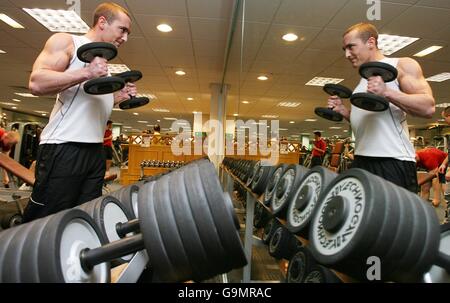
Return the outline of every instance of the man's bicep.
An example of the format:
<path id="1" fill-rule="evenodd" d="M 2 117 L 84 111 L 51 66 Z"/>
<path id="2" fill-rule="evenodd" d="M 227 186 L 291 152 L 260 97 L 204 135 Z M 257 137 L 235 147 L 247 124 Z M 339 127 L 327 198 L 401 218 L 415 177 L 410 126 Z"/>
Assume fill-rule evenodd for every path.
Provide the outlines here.
<path id="1" fill-rule="evenodd" d="M 37 58 L 33 66 L 33 71 L 45 69 L 49 70 L 60 71 L 64 71 L 70 63 L 71 58 L 68 50 L 72 45 L 72 41 L 66 36 L 58 35 L 54 35 L 48 40 L 43 49 Z"/>
<path id="2" fill-rule="evenodd" d="M 419 64 L 414 60 L 408 58 L 408 60 L 403 61 L 401 65 L 401 69 L 402 73 L 401 77 L 399 79 L 399 83 L 401 88 L 403 92 L 410 94 L 432 94 L 431 87 L 425 79 L 421 68 Z"/>

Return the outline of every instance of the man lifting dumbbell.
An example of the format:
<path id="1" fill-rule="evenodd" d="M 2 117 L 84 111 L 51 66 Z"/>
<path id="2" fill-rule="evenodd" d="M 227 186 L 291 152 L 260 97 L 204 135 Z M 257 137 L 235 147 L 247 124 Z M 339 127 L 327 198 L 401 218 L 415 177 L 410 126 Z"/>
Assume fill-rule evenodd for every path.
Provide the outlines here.
<path id="1" fill-rule="evenodd" d="M 351 98 L 351 108 L 347 108 L 338 96 L 332 96 L 328 98 L 328 106 L 339 113 L 350 122 L 355 138 L 355 157 L 352 167 L 359 167 L 382 177 L 398 185 L 416 193 L 417 189 L 417 180 L 415 162 L 415 151 L 409 140 L 409 132 L 406 120 L 406 114 L 426 118 L 431 118 L 435 110 L 435 101 L 433 97 L 431 88 L 424 77 L 420 65 L 414 60 L 410 58 L 388 58 L 383 55 L 377 44 L 378 34 L 377 30 L 373 25 L 366 23 L 359 23 L 348 28 L 343 36 L 343 48 L 346 57 L 351 63 L 354 68 L 358 68 L 362 77 Z M 358 93 L 365 93 L 362 98 Z"/>
<path id="2" fill-rule="evenodd" d="M 102 144 L 106 123 L 114 106 L 136 95 L 136 87 L 131 81 L 127 83 L 119 77 L 108 77 L 107 61 L 116 55 L 118 47 L 127 41 L 131 25 L 131 17 L 125 8 L 113 3 L 102 3 L 95 9 L 93 26 L 85 35 L 79 36 L 62 33 L 56 33 L 49 38 L 34 64 L 29 83 L 29 88 L 34 95 L 58 94 L 49 122 L 42 132 L 36 167 L 36 180 L 30 200 L 24 214 L 25 222 L 70 208 L 101 196 L 105 169 L 105 162 Z"/>

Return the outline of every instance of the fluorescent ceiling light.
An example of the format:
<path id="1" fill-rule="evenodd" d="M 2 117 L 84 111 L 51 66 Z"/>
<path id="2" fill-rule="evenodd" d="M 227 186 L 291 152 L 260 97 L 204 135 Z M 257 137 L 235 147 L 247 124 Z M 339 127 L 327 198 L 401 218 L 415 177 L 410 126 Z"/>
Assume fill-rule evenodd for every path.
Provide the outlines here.
<path id="1" fill-rule="evenodd" d="M 335 84 L 342 82 L 344 79 L 335 78 L 319 77 L 314 77 L 314 78 L 307 82 L 305 85 L 314 86 L 323 86 L 328 83 Z"/>
<path id="2" fill-rule="evenodd" d="M 37 21 L 40 23 L 50 31 L 53 32 L 83 33 L 87 33 L 89 31 L 89 27 L 80 17 L 74 10 L 63 10 L 41 9 L 33 9 L 23 8 L 23 10 L 33 17 Z"/>
<path id="3" fill-rule="evenodd" d="M 448 72 L 444 72 L 446 73 L 442 73 L 426 78 L 427 81 L 438 82 L 442 82 L 450 79 L 450 73 Z"/>
<path id="4" fill-rule="evenodd" d="M 291 121 L 288 123 L 293 124 L 295 123 L 295 121 Z"/>
<path id="5" fill-rule="evenodd" d="M 12 99 L 12 101 L 19 102 L 21 102 L 21 100 L 17 99 Z"/>
<path id="6" fill-rule="evenodd" d="M 0 104 L 7 105 L 8 106 L 12 106 L 16 105 L 16 103 L 4 102 L 0 102 Z"/>
<path id="7" fill-rule="evenodd" d="M 126 128 L 131 129 L 133 127 L 129 126 L 123 126 L 123 128 Z"/>
<path id="8" fill-rule="evenodd" d="M 140 114 L 135 112 L 132 114 L 136 116 Z"/>
<path id="9" fill-rule="evenodd" d="M 439 103 L 441 104 L 436 104 L 435 107 L 441 108 L 445 108 L 449 106 L 450 106 L 450 103 Z"/>
<path id="10" fill-rule="evenodd" d="M 285 128 L 280 128 L 277 130 L 282 131 L 286 131 L 289 129 Z"/>
<path id="11" fill-rule="evenodd" d="M 148 123 L 148 121 L 136 121 L 139 123 Z"/>
<path id="12" fill-rule="evenodd" d="M 122 109 L 118 108 L 114 108 L 111 110 L 116 111 L 124 111 Z"/>
<path id="13" fill-rule="evenodd" d="M 418 38 L 394 35 L 380 34 L 378 38 L 378 47 L 382 52 L 385 55 L 390 55 L 394 53 L 416 41 L 420 39 Z"/>
<path id="14" fill-rule="evenodd" d="M 257 79 L 263 81 L 269 80 L 268 79 L 268 77 L 264 75 L 260 75 L 262 76 L 258 76 Z"/>
<path id="15" fill-rule="evenodd" d="M 157 27 L 158 30 L 162 32 L 171 32 L 173 30 L 171 26 L 167 24 L 159 24 Z"/>
<path id="16" fill-rule="evenodd" d="M 298 102 L 281 102 L 276 106 L 286 107 L 290 107 L 292 108 L 297 107 L 302 103 Z"/>
<path id="17" fill-rule="evenodd" d="M 316 119 L 306 119 L 303 121 L 308 122 L 315 122 L 318 120 Z"/>
<path id="18" fill-rule="evenodd" d="M 342 131 L 344 132 L 348 132 L 348 130 L 346 129 L 344 130 Z"/>
<path id="19" fill-rule="evenodd" d="M 16 93 L 18 92 L 14 93 L 14 94 L 24 97 L 31 97 L 38 98 L 38 96 L 33 95 L 30 93 Z"/>
<path id="20" fill-rule="evenodd" d="M 0 49 L 0 54 L 5 54 L 6 52 Z"/>
<path id="21" fill-rule="evenodd" d="M 297 40 L 298 38 L 298 36 L 296 34 L 292 33 L 288 33 L 282 36 L 282 38 L 283 40 L 291 42 Z"/>
<path id="22" fill-rule="evenodd" d="M 241 102 L 244 104 L 249 104 L 250 102 L 245 100 Z"/>
<path id="23" fill-rule="evenodd" d="M 278 115 L 262 115 L 263 118 L 272 118 L 273 119 L 278 118 Z"/>
<path id="24" fill-rule="evenodd" d="M 40 115 L 45 116 L 48 114 L 43 113 Z"/>
<path id="25" fill-rule="evenodd" d="M 340 129 L 343 127 L 332 126 L 330 127 L 328 128 L 330 129 Z"/>
<path id="26" fill-rule="evenodd" d="M 162 121 L 158 119 L 157 122 L 161 122 Z"/>
<path id="27" fill-rule="evenodd" d="M 170 110 L 161 108 L 155 108 L 151 110 L 154 110 L 152 111 L 159 112 L 170 112 Z"/>
<path id="28" fill-rule="evenodd" d="M 235 116 L 235 117 L 239 115 L 236 113 L 232 115 Z"/>
<path id="29" fill-rule="evenodd" d="M 193 101 L 195 99 L 192 97 L 188 97 L 187 100 L 189 101 Z"/>
<path id="30" fill-rule="evenodd" d="M 123 72 L 130 71 L 130 69 L 124 64 L 108 64 L 107 67 L 108 67 L 108 71 L 112 74 L 118 74 Z"/>
<path id="31" fill-rule="evenodd" d="M 13 109 L 17 109 L 17 107 L 13 106 L 14 107 L 10 107 Z"/>
<path id="32" fill-rule="evenodd" d="M 34 112 L 42 114 L 46 114 L 49 112 L 45 111 L 35 110 Z"/>
<path id="33" fill-rule="evenodd" d="M 176 121 L 177 119 L 178 118 L 167 117 L 162 118 L 165 120 L 169 120 Z"/>
<path id="34" fill-rule="evenodd" d="M 8 15 L 1 13 L 0 14 L 0 20 L 4 22 L 10 26 L 14 28 L 21 29 L 25 28 L 24 27 L 13 19 L 8 16 Z"/>
<path id="35" fill-rule="evenodd" d="M 419 57 L 423 57 L 430 54 L 442 48 L 444 46 L 431 46 L 415 54 L 414 55 L 414 56 Z"/>
<path id="36" fill-rule="evenodd" d="M 186 74 L 187 73 L 181 70 L 178 70 L 174 73 L 181 76 L 182 76 Z"/>

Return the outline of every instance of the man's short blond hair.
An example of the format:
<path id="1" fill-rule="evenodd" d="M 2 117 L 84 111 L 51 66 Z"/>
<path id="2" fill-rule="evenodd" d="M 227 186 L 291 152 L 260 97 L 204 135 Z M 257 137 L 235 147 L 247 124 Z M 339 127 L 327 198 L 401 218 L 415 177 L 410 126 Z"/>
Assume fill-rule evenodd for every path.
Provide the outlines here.
<path id="1" fill-rule="evenodd" d="M 131 19 L 130 13 L 124 8 L 121 6 L 115 3 L 111 2 L 106 2 L 101 4 L 95 9 L 94 15 L 93 26 L 95 26 L 101 16 L 105 17 L 105 18 L 109 24 L 116 19 L 119 12 L 121 12 L 125 14 Z"/>
<path id="2" fill-rule="evenodd" d="M 363 42 L 367 42 L 368 39 L 372 37 L 375 38 L 375 44 L 378 48 L 378 31 L 375 26 L 369 23 L 363 22 L 350 26 L 344 33 L 343 36 L 347 35 L 349 32 L 353 31 L 357 31 L 358 35 L 358 36 Z"/>

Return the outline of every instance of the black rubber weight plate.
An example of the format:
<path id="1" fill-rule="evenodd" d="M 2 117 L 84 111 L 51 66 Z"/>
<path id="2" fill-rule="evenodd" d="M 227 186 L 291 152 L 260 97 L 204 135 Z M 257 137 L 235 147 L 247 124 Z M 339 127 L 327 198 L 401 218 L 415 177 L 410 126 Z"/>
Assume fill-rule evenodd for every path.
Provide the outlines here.
<path id="1" fill-rule="evenodd" d="M 380 96 L 370 93 L 354 93 L 350 98 L 351 103 L 355 106 L 364 110 L 377 112 L 384 111 L 389 107 L 389 103 L 384 97 Z"/>
<path id="2" fill-rule="evenodd" d="M 140 71 L 134 70 L 130 70 L 132 71 L 128 71 L 121 73 L 117 74 L 114 76 L 122 78 L 125 82 L 126 83 L 130 82 L 132 83 L 137 81 L 141 79 L 142 78 L 142 74 Z"/>
<path id="3" fill-rule="evenodd" d="M 113 44 L 104 42 L 94 42 L 85 44 L 78 48 L 77 53 L 77 57 L 82 61 L 88 63 L 92 61 L 96 57 L 100 57 L 104 58 L 109 61 L 116 57 L 117 53 L 117 48 Z"/>
<path id="4" fill-rule="evenodd" d="M 110 76 L 108 77 L 101 77 L 90 80 L 85 83 L 83 87 L 86 93 L 90 94 L 95 95 L 107 94 L 112 93 L 121 89 L 126 85 L 122 78 Z"/>
<path id="5" fill-rule="evenodd" d="M 328 94 L 332 96 L 337 95 L 335 96 L 346 99 L 350 97 L 352 93 L 352 90 L 342 85 L 338 84 L 333 84 L 329 83 L 324 85 L 323 90 Z"/>
<path id="6" fill-rule="evenodd" d="M 26 234 L 23 234 L 22 231 L 26 230 L 27 225 L 23 225 L 18 227 L 9 229 L 0 234 L 0 239 L 1 243 L 0 250 L 0 283 L 9 282 L 18 282 L 19 271 L 15 269 L 18 267 L 18 263 L 20 259 L 20 251 L 16 250 L 21 247 L 19 245 L 15 245 L 14 241 L 24 242 L 20 239 L 25 237 Z"/>
<path id="7" fill-rule="evenodd" d="M 138 199 L 139 212 L 141 218 L 140 223 L 140 228 L 144 239 L 144 243 L 150 259 L 150 263 L 154 271 L 157 278 L 162 282 L 166 281 L 176 281 L 176 270 L 169 258 L 160 233 L 160 228 L 156 220 L 156 216 L 154 208 L 154 200 L 153 192 L 156 182 L 152 182 L 144 185 L 140 188 L 140 193 Z"/>
<path id="8" fill-rule="evenodd" d="M 322 107 L 316 107 L 314 111 L 316 115 L 317 115 L 322 118 L 332 121 L 334 121 L 338 122 L 343 120 L 343 116 L 339 113 L 330 108 Z"/>
<path id="9" fill-rule="evenodd" d="M 247 262 L 239 234 L 235 227 L 235 225 L 226 208 L 223 197 L 223 192 L 220 184 L 213 164 L 208 161 L 200 161 L 198 167 L 203 184 L 203 185 L 213 218 L 219 232 L 219 236 L 226 251 L 229 253 L 235 268 L 239 268 L 247 264 Z"/>
<path id="10" fill-rule="evenodd" d="M 119 102 L 119 108 L 123 110 L 131 109 L 143 106 L 149 103 L 149 98 L 145 97 L 133 97 L 129 99 L 121 102 L 120 104 Z"/>
<path id="11" fill-rule="evenodd" d="M 190 164 L 180 169 L 184 174 L 184 181 L 193 217 L 199 233 L 199 235 L 208 257 L 215 265 L 215 270 L 218 272 L 227 272 L 232 269 L 232 262 L 228 257 L 218 235 L 218 231 L 215 224 L 210 210 L 206 198 L 196 166 L 196 164 Z"/>
<path id="12" fill-rule="evenodd" d="M 189 261 L 178 230 L 184 227 L 177 226 L 172 209 L 172 204 L 169 193 L 170 188 L 168 182 L 170 175 L 166 175 L 158 180 L 154 189 L 154 206 L 156 217 L 160 231 L 161 237 L 170 260 L 176 270 L 176 281 L 185 281 L 193 277 L 193 270 Z"/>
<path id="13" fill-rule="evenodd" d="M 384 82 L 388 82 L 392 81 L 396 79 L 398 74 L 397 69 L 393 66 L 389 64 L 382 62 L 378 62 L 374 61 L 376 62 L 368 62 L 361 65 L 359 69 L 359 72 L 362 77 L 367 79 L 373 76 L 381 76 Z"/>
<path id="14" fill-rule="evenodd" d="M 177 171 L 168 175 L 170 192 L 170 201 L 175 219 L 182 242 L 193 270 L 193 279 L 199 281 L 210 277 L 209 272 L 210 266 L 214 266 L 213 262 L 209 262 L 203 246 L 190 208 L 185 185 L 184 182 L 184 171 Z"/>

